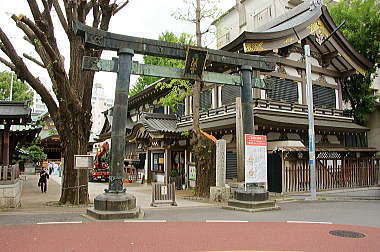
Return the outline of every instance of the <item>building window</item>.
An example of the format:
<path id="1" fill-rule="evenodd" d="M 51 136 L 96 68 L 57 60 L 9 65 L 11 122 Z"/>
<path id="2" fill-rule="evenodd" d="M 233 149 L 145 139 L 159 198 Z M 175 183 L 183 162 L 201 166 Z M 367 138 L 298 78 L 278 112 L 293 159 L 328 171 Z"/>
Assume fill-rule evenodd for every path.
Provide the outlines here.
<path id="1" fill-rule="evenodd" d="M 314 106 L 318 107 L 327 108 L 336 108 L 336 102 L 335 89 L 330 88 L 326 87 L 319 86 L 317 85 L 313 85 L 313 100 Z"/>
<path id="2" fill-rule="evenodd" d="M 236 101 L 236 97 L 239 97 L 240 95 L 240 88 L 239 86 L 225 85 L 222 88 L 222 105 L 226 105 L 228 104 L 235 103 Z"/>
<path id="3" fill-rule="evenodd" d="M 203 91 L 200 96 L 200 110 L 202 111 L 206 111 L 211 108 L 212 104 L 212 94 L 211 90 L 206 90 L 208 91 Z"/>
<path id="4" fill-rule="evenodd" d="M 275 101 L 293 103 L 297 103 L 298 101 L 298 86 L 296 82 L 290 80 L 277 78 L 270 78 L 273 84 L 271 90 L 270 88 L 267 92 L 268 99 Z"/>
<path id="5" fill-rule="evenodd" d="M 153 163 L 152 167 L 152 171 L 157 172 L 165 172 L 164 169 L 164 153 L 152 153 L 152 159 Z"/>
<path id="6" fill-rule="evenodd" d="M 225 33 L 217 38 L 217 47 L 219 48 L 229 43 L 230 41 L 230 33 L 229 31 Z"/>
<path id="7" fill-rule="evenodd" d="M 253 17 L 254 27 L 257 27 L 270 21 L 271 17 L 272 17 L 271 8 L 272 7 L 268 7 L 261 11 Z"/>

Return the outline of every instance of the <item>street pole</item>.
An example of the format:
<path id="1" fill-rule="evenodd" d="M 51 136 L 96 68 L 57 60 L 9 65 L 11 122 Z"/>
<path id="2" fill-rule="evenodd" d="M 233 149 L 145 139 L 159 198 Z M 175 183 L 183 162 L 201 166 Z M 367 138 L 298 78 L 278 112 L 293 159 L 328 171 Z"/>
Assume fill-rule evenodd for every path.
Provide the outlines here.
<path id="1" fill-rule="evenodd" d="M 312 78 L 311 70 L 310 53 L 310 46 L 305 44 L 304 48 L 305 52 L 306 68 L 307 90 L 308 115 L 309 131 L 309 154 L 310 176 L 310 184 L 311 200 L 316 200 L 316 178 L 315 147 L 315 141 L 314 122 L 313 101 Z"/>
<path id="2" fill-rule="evenodd" d="M 13 72 L 11 72 L 11 77 L 10 90 L 10 94 L 9 101 L 12 101 L 13 85 Z"/>

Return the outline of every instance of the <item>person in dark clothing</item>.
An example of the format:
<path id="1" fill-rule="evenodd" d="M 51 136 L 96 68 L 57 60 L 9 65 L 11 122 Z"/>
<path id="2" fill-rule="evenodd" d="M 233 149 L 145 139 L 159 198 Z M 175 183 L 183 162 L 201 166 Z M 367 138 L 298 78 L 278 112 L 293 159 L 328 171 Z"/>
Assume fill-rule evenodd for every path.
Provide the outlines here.
<path id="1" fill-rule="evenodd" d="M 47 189 L 47 179 L 49 179 L 49 175 L 45 169 L 43 169 L 40 173 L 40 178 L 38 184 L 41 188 L 41 192 L 44 193 L 46 193 Z"/>

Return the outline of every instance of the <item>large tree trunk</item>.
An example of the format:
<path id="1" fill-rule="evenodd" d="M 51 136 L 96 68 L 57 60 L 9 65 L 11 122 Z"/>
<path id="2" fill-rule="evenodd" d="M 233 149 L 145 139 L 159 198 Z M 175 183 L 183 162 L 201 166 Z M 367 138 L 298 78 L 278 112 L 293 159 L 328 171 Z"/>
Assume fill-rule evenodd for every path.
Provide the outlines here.
<path id="1" fill-rule="evenodd" d="M 201 133 L 197 138 L 197 144 L 194 145 L 193 151 L 197 158 L 196 167 L 196 183 L 195 192 L 196 196 L 201 197 L 209 197 L 210 186 L 215 186 L 215 178 L 216 174 L 215 163 L 215 157 L 216 147 L 213 141 L 212 141 Z"/>
<path id="2" fill-rule="evenodd" d="M 91 71 L 83 72 L 81 68 L 81 63 L 83 56 L 91 54 L 91 52 L 85 49 L 83 43 L 79 37 L 72 37 L 70 43 L 70 68 L 69 72 L 70 90 L 82 101 L 82 106 L 77 106 L 76 101 L 70 97 L 65 97 L 65 101 L 60 101 L 58 125 L 60 126 L 58 130 L 64 152 L 64 176 L 60 201 L 61 204 L 86 204 L 89 202 L 87 170 L 74 170 L 74 155 L 82 155 L 87 154 L 87 148 L 92 124 L 91 119 L 91 109 L 92 85 L 82 86 L 87 83 L 93 83 L 94 73 Z M 100 56 L 100 51 L 92 54 L 94 56 Z M 79 174 L 79 187 L 77 177 Z"/>
<path id="3" fill-rule="evenodd" d="M 193 151 L 196 157 L 196 183 L 195 194 L 199 197 L 208 197 L 209 195 L 210 186 L 215 184 L 215 144 L 209 139 L 201 133 L 199 120 L 200 118 L 200 96 L 202 88 L 202 83 L 196 80 L 193 86 L 193 128 L 194 132 L 193 137 Z M 201 19 L 201 13 L 200 0 L 196 0 L 196 17 L 195 21 L 196 27 L 196 32 L 197 46 L 202 46 Z"/>
<path id="4" fill-rule="evenodd" d="M 85 118 L 82 113 L 77 113 L 69 112 L 65 115 L 61 115 L 61 120 L 66 122 L 60 133 L 62 146 L 64 153 L 64 168 L 62 190 L 60 201 L 61 204 L 86 204 L 89 202 L 88 187 L 87 171 L 83 169 L 79 170 L 74 169 L 74 155 L 82 155 L 87 153 L 87 148 L 91 125 L 91 124 L 84 125 Z M 77 177 L 79 173 L 79 188 Z M 79 189 L 79 195 L 78 192 L 78 187 Z"/>

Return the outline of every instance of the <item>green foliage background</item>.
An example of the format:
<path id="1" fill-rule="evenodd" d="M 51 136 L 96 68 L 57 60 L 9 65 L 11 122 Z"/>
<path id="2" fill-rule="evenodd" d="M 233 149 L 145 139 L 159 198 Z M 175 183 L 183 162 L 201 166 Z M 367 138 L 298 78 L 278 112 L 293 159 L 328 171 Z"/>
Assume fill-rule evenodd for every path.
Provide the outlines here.
<path id="1" fill-rule="evenodd" d="M 157 84 L 156 88 L 161 89 L 171 89 L 168 95 L 160 99 L 159 103 L 163 105 L 167 105 L 174 109 L 176 104 L 184 99 L 186 95 L 191 92 L 191 86 L 189 82 L 184 80 L 174 79 L 167 83 L 163 82 Z M 177 68 L 184 68 L 184 60 L 179 60 L 145 55 L 143 58 L 145 64 L 165 66 Z M 193 36 L 185 33 L 183 33 L 177 36 L 172 32 L 166 32 L 162 33 L 159 37 L 160 42 L 161 41 L 179 43 L 187 45 L 194 45 Z M 131 96 L 135 95 L 140 92 L 146 87 L 160 79 L 159 77 L 144 76 L 140 76 L 137 82 L 130 91 L 129 94 Z"/>
<path id="2" fill-rule="evenodd" d="M 368 70 L 364 76 L 357 74 L 346 79 L 343 84 L 343 98 L 345 102 L 350 102 L 352 109 L 352 113 L 357 122 L 365 125 L 368 121 L 369 114 L 373 112 L 376 102 L 377 97 L 373 95 L 372 87 L 372 83 L 380 57 L 380 0 L 356 0 L 348 1 L 340 0 L 338 3 L 330 4 L 328 9 L 336 24 L 340 24 L 345 20 L 345 24 L 340 28 L 340 32 L 346 37 L 356 50 L 374 64 L 374 67 Z"/>
<path id="3" fill-rule="evenodd" d="M 25 160 L 27 160 L 35 164 L 35 163 L 40 162 L 44 160 L 46 160 L 47 156 L 43 151 L 43 149 L 35 144 L 33 144 L 25 148 L 22 148 L 29 154 L 27 155 L 23 154 L 20 156 L 21 160 L 27 161 Z"/>
<path id="4" fill-rule="evenodd" d="M 19 80 L 15 74 L 13 74 L 13 81 L 12 100 L 15 101 L 25 101 L 30 100 L 30 102 L 33 98 L 33 92 L 31 88 L 26 84 L 20 80 Z M 9 98 L 10 90 L 11 76 L 11 72 L 3 71 L 4 72 L 0 72 L 0 100 L 8 100 Z"/>

